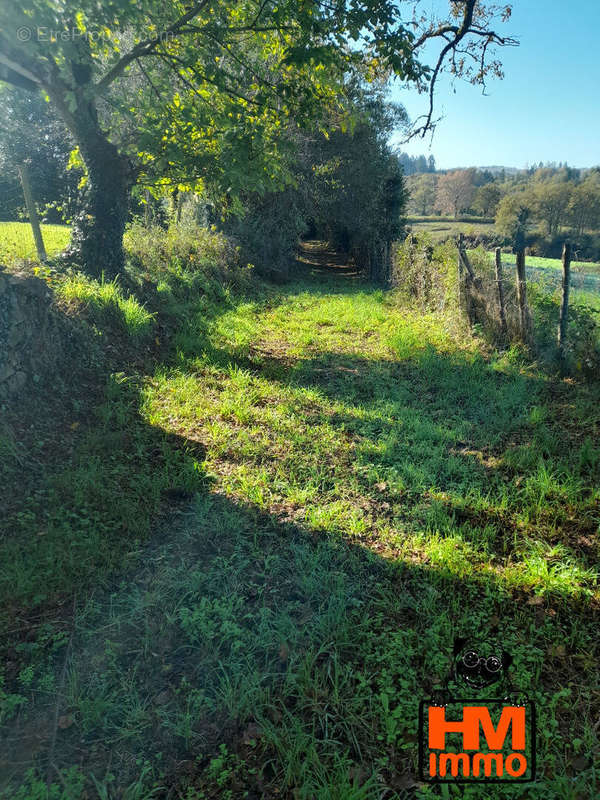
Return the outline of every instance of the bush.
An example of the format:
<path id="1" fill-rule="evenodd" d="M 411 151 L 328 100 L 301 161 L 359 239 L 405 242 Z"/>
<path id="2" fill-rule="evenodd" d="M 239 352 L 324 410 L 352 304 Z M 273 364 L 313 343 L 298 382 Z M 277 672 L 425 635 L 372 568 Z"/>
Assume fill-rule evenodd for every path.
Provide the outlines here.
<path id="1" fill-rule="evenodd" d="M 433 246 L 431 238 L 428 234 L 414 235 L 410 234 L 403 243 L 395 243 L 392 258 L 392 284 L 417 300 L 423 308 L 443 309 L 446 304 L 456 298 L 457 282 L 456 249 L 453 243 L 449 241 Z"/>
<path id="2" fill-rule="evenodd" d="M 583 304 L 573 304 L 569 310 L 569 318 L 567 336 L 567 353 L 570 369 L 576 374 L 581 374 L 589 379 L 597 379 L 600 374 L 600 310 Z"/>
<path id="3" fill-rule="evenodd" d="M 565 241 L 570 240 L 575 259 L 580 260 L 600 261 L 600 235 L 585 234 L 577 235 L 569 233 L 563 233 L 550 238 L 538 235 L 531 236 L 527 243 L 530 254 L 550 258 L 561 258 L 562 250 Z"/>
<path id="4" fill-rule="evenodd" d="M 245 200 L 246 212 L 240 215 L 229 215 L 223 224 L 225 232 L 237 242 L 242 260 L 255 266 L 259 274 L 274 280 L 287 280 L 290 269 L 295 260 L 298 241 L 306 226 L 301 206 L 301 198 L 292 188 L 281 192 L 253 196 Z"/>
<path id="5" fill-rule="evenodd" d="M 600 310 L 579 302 L 572 302 L 569 308 L 566 354 L 566 366 L 568 371 L 574 374 L 580 374 L 587 378 L 596 378 L 600 373 Z M 551 294 L 542 286 L 530 284 L 528 291 L 530 305 L 533 312 L 536 349 L 545 360 L 555 364 L 558 358 L 557 332 L 560 310 L 560 297 L 558 292 Z"/>
<path id="6" fill-rule="evenodd" d="M 159 290 L 167 290 L 176 292 L 201 291 L 218 297 L 226 287 L 245 288 L 250 284 L 249 268 L 243 266 L 239 248 L 226 236 L 212 228 L 200 227 L 192 221 L 178 224 L 173 223 L 166 229 L 156 226 L 146 227 L 137 221 L 129 226 L 123 239 L 128 261 L 128 276 L 137 284 L 140 280 L 156 284 Z"/>

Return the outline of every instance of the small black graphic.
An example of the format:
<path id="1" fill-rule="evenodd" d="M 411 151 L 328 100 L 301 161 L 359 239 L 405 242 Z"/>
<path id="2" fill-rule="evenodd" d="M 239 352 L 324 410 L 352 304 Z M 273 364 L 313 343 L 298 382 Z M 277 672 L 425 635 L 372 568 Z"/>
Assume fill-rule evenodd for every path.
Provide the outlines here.
<path id="1" fill-rule="evenodd" d="M 475 689 L 483 689 L 501 681 L 509 682 L 507 671 L 512 662 L 512 656 L 502 648 L 499 643 L 488 640 L 484 640 L 477 642 L 469 642 L 465 639 L 456 639 L 454 645 L 454 676 L 457 681 L 462 681 L 468 686 Z"/>

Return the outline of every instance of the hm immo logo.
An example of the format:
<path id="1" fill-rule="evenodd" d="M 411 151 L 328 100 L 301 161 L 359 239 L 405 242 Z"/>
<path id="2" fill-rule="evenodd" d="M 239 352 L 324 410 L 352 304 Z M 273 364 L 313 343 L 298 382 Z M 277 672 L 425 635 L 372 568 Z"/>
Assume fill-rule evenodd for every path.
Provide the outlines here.
<path id="1" fill-rule="evenodd" d="M 531 782 L 535 776 L 535 706 L 530 702 L 520 705 L 507 705 L 502 699 L 470 700 L 449 699 L 442 705 L 422 700 L 419 710 L 419 767 L 421 780 L 432 782 Z"/>

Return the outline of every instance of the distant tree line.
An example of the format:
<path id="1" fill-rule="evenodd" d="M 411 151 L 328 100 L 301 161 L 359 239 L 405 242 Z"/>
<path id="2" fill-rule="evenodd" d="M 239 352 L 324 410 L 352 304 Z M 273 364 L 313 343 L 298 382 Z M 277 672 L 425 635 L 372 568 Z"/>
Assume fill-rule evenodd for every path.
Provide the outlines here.
<path id="1" fill-rule="evenodd" d="M 583 239 L 600 232 L 600 166 L 589 169 L 576 169 L 562 163 L 556 164 L 542 164 L 514 173 L 474 169 L 459 169 L 443 173 L 424 172 L 407 176 L 408 214 L 421 216 L 448 215 L 457 218 L 463 215 L 475 215 L 495 220 L 497 230 L 510 241 L 517 244 L 542 236 L 551 241 L 570 235 Z"/>
<path id="2" fill-rule="evenodd" d="M 433 155 L 426 157 L 425 155 L 411 156 L 402 152 L 397 152 L 397 158 L 405 176 L 421 173 L 436 173 L 436 167 L 435 159 Z"/>

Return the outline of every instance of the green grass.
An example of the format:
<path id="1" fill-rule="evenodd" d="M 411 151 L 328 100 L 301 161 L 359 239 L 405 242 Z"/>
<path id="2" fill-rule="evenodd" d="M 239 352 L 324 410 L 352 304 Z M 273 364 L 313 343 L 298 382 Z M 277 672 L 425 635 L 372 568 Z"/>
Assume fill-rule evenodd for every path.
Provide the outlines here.
<path id="1" fill-rule="evenodd" d="M 0 222 L 0 264 L 6 264 L 17 259 L 25 259 L 38 260 L 32 232 L 29 223 Z M 62 225 L 41 225 L 42 235 L 48 257 L 55 256 L 66 247 L 70 238 L 70 227 Z"/>
<path id="2" fill-rule="evenodd" d="M 411 230 L 415 234 L 427 233 L 435 243 L 455 238 L 461 233 L 467 236 L 494 236 L 498 233 L 492 220 L 460 220 L 456 221 L 451 218 L 421 217 L 412 217 L 407 219 Z M 561 259 L 556 259 L 527 255 L 527 266 L 539 269 L 545 269 L 562 270 Z M 575 273 L 584 273 L 596 276 L 600 274 L 600 263 L 573 260 L 570 265 Z M 510 253 L 502 253 L 503 264 L 510 266 L 515 266 L 515 256 Z"/>
<path id="3" fill-rule="evenodd" d="M 117 280 L 110 282 L 99 282 L 91 279 L 80 273 L 73 273 L 56 280 L 56 296 L 64 305 L 77 308 L 80 313 L 85 313 L 98 327 L 121 327 L 130 335 L 134 337 L 142 336 L 150 331 L 154 316 L 134 297 L 123 293 Z"/>
<path id="4" fill-rule="evenodd" d="M 46 798 L 47 773 L 39 736 L 49 744 L 58 708 L 50 797 L 102 797 L 158 797 L 165 786 L 189 800 L 251 796 L 366 800 L 384 797 L 453 797 L 456 791 L 415 786 L 417 705 L 448 672 L 454 637 L 493 630 L 514 658 L 512 682 L 538 703 L 540 779 L 528 792 L 499 787 L 493 797 L 593 798 L 598 792 L 598 717 L 597 561 L 600 485 L 599 413 L 594 388 L 553 381 L 514 352 L 491 355 L 452 317 L 418 313 L 399 297 L 345 280 L 308 277 L 282 290 L 263 287 L 249 296 L 226 291 L 210 295 L 178 269 L 161 277 L 171 323 L 160 335 L 168 341 L 150 370 L 125 363 L 107 379 L 104 396 L 89 409 L 79 396 L 58 431 L 40 435 L 24 446 L 7 432 L 1 440 L 5 486 L 24 479 L 24 500 L 7 504 L 10 534 L 1 543 L 0 592 L 6 629 L 27 629 L 8 636 L 9 665 L 0 688 L 8 746 L 0 756 L 0 775 L 13 769 L 17 783 L 25 762 L 37 767 L 10 797 Z M 59 291 L 93 306 L 120 302 L 118 290 L 74 280 Z M 489 798 L 489 788 L 470 787 L 460 797 Z M 171 513 L 157 516 L 166 499 L 185 498 Z"/>
<path id="5" fill-rule="evenodd" d="M 430 215 L 412 215 L 407 218 L 410 224 L 415 223 L 466 223 L 489 224 L 494 224 L 494 218 L 468 215 L 460 215 L 457 220 L 454 216 Z"/>
<path id="6" fill-rule="evenodd" d="M 491 236 L 495 234 L 496 230 L 493 221 L 456 221 L 450 218 L 440 218 L 432 217 L 428 218 L 416 217 L 414 222 L 411 217 L 407 220 L 412 232 L 416 234 L 426 233 L 430 235 L 434 243 L 444 241 L 449 238 L 455 238 L 461 233 L 468 236 Z"/>
<path id="7" fill-rule="evenodd" d="M 573 298 L 586 299 L 595 303 L 594 296 L 600 293 L 600 265 L 592 262 L 583 262 L 573 261 L 570 282 Z M 528 279 L 546 287 L 546 291 L 553 292 L 562 286 L 562 264 L 561 259 L 553 259 L 533 256 L 526 254 L 526 267 L 528 275 Z M 515 256 L 511 253 L 502 253 L 502 262 L 506 270 L 505 277 L 513 278 L 516 265 Z M 494 254 L 490 252 L 488 256 L 490 270 L 493 263 Z"/>
<path id="8" fill-rule="evenodd" d="M 561 259 L 553 259 L 526 255 L 526 262 L 528 266 L 539 268 L 548 269 L 562 270 L 562 263 Z M 598 274 L 600 271 L 600 264 L 592 262 L 571 261 L 571 266 L 572 270 L 577 271 L 588 272 L 592 274 Z M 515 265 L 515 256 L 509 253 L 502 253 L 502 262 L 509 265 Z"/>

